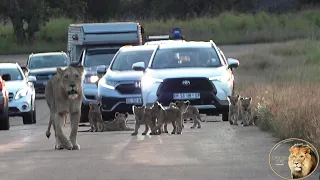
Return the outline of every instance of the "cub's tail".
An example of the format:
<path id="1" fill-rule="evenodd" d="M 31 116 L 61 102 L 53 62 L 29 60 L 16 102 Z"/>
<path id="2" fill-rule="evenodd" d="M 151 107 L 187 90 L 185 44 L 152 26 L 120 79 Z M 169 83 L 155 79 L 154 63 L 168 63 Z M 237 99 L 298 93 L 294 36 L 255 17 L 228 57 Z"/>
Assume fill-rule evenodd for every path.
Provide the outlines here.
<path id="1" fill-rule="evenodd" d="M 77 132 L 90 132 L 91 129 L 87 129 L 89 130 L 84 130 L 80 131 L 80 130 Z"/>
<path id="2" fill-rule="evenodd" d="M 206 121 L 201 119 L 200 114 L 199 112 L 197 115 L 197 118 L 202 122 L 206 122 Z"/>

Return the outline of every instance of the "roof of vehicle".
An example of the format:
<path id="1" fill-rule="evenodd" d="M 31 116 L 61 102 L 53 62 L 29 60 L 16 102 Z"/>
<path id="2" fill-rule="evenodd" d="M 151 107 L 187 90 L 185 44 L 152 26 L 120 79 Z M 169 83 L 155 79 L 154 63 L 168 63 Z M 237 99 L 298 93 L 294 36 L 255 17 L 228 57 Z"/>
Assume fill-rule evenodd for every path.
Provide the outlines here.
<path id="1" fill-rule="evenodd" d="M 129 46 L 125 46 L 121 47 L 121 49 L 119 50 L 124 51 L 133 51 L 148 50 L 154 50 L 159 46 L 157 45 L 145 45 L 147 46 L 143 45 L 135 46 L 127 45 Z"/>
<path id="2" fill-rule="evenodd" d="M 16 63 L 0 63 L 0 69 L 5 68 L 3 69 L 10 68 L 15 68 L 20 66 Z"/>
<path id="3" fill-rule="evenodd" d="M 52 52 L 38 53 L 33 53 L 29 55 L 32 56 L 40 56 L 55 55 L 60 55 L 58 54 L 62 55 L 60 54 L 66 55 L 66 53 L 62 51 L 60 52 Z"/>
<path id="4" fill-rule="evenodd" d="M 145 43 L 144 45 L 156 45 L 160 44 L 173 43 L 181 42 L 185 42 L 185 40 L 159 40 L 155 41 L 150 41 Z"/>
<path id="5" fill-rule="evenodd" d="M 169 43 L 159 44 L 159 49 L 163 49 L 180 48 L 185 48 L 192 47 L 190 48 L 201 47 L 212 47 L 212 42 L 208 41 L 210 42 L 202 41 L 181 41 L 178 43 L 173 43 L 167 44 Z"/>

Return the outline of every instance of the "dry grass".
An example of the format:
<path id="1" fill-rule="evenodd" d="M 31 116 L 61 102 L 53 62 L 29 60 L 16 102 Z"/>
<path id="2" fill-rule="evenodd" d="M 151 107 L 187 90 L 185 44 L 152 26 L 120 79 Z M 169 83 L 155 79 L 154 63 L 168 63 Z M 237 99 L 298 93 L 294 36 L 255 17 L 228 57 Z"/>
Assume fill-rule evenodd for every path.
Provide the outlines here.
<path id="1" fill-rule="evenodd" d="M 293 137 L 297 138 L 301 138 L 311 142 L 319 149 L 320 149 L 320 85 L 319 71 L 320 65 L 320 41 L 304 40 L 281 44 L 276 44 L 264 47 L 254 53 L 245 55 L 238 57 L 241 61 L 241 67 L 237 70 L 238 84 L 237 90 L 240 95 L 253 97 L 254 106 L 259 116 L 259 127 L 263 130 L 271 131 L 275 135 L 281 139 Z"/>

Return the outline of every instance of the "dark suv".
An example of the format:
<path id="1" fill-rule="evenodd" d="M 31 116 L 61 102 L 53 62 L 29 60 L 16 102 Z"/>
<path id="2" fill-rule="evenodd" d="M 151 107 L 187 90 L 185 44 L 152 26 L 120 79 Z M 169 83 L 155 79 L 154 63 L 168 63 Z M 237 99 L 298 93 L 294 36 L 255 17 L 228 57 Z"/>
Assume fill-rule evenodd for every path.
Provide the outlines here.
<path id="1" fill-rule="evenodd" d="M 33 54 L 33 53 L 30 55 L 26 65 L 27 66 L 22 69 L 27 72 L 29 77 L 30 76 L 35 76 L 37 80 L 34 84 L 35 89 L 36 93 L 41 93 L 42 95 L 45 91 L 45 88 L 48 80 L 57 73 L 56 72 L 57 67 L 65 67 L 69 65 L 70 61 L 66 53 L 64 52 L 49 52 L 47 53 L 41 53 Z"/>

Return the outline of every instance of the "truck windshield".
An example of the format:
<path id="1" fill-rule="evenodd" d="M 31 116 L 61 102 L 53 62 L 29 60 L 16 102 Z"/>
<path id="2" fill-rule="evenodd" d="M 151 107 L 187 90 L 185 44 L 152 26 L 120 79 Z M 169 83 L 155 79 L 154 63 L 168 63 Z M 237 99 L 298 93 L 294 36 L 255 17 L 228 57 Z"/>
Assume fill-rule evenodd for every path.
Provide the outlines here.
<path id="1" fill-rule="evenodd" d="M 28 64 L 28 68 L 31 69 L 47 68 L 54 67 L 60 67 L 67 66 L 69 65 L 69 61 L 67 56 L 65 55 L 60 54 L 56 55 L 42 55 L 32 56 Z"/>
<path id="2" fill-rule="evenodd" d="M 89 50 L 91 51 L 87 51 L 84 61 L 84 67 L 89 67 L 103 65 L 109 65 L 111 62 L 114 56 L 117 51 L 118 50 Z"/>
<path id="3" fill-rule="evenodd" d="M 177 47 L 179 48 L 160 49 L 157 51 L 153 59 L 153 61 L 151 67 L 153 69 L 179 68 L 190 68 L 188 67 L 197 68 L 201 68 L 220 67 L 221 65 L 220 59 L 217 53 L 214 48 L 208 47 L 187 47 L 189 48 L 182 47 Z"/>
<path id="4" fill-rule="evenodd" d="M 146 66 L 149 62 L 153 52 L 153 50 L 138 50 L 136 51 L 124 51 L 119 53 L 116 57 L 110 69 L 114 71 L 131 71 L 132 69 L 132 65 L 137 62 L 144 62 Z"/>

